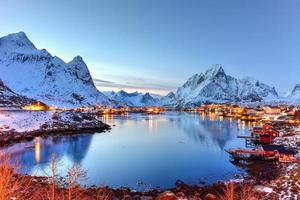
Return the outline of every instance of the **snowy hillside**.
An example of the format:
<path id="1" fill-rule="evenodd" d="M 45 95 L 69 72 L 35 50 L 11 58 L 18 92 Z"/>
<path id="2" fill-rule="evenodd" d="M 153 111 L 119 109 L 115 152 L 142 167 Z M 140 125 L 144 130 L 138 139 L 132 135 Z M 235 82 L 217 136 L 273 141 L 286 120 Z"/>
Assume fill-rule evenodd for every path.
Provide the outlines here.
<path id="1" fill-rule="evenodd" d="M 74 107 L 94 105 L 112 105 L 109 99 L 97 90 L 93 82 L 88 69 L 81 57 L 77 56 L 71 62 L 67 63 L 55 56 L 53 56 L 45 50 L 38 50 L 27 37 L 23 32 L 20 32 L 0 38 L 0 79 L 12 90 L 17 93 L 43 102 L 51 106 L 60 107 Z"/>
<path id="2" fill-rule="evenodd" d="M 21 95 L 19 95 L 15 93 L 5 85 L 4 84 L 0 78 L 0 106 L 8 107 L 13 106 L 17 106 L 21 107 L 22 106 L 27 105 L 33 102 L 34 100 Z"/>
<path id="3" fill-rule="evenodd" d="M 103 92 L 107 97 L 116 102 L 120 105 L 130 107 L 139 107 L 152 106 L 156 106 L 160 103 L 158 98 L 154 97 L 148 93 L 144 94 L 136 92 L 132 93 L 128 93 L 122 90 L 118 92 Z"/>
<path id="4" fill-rule="evenodd" d="M 163 106 L 165 105 L 166 106 L 172 106 L 172 107 L 176 105 L 177 103 L 177 101 L 176 96 L 174 92 L 171 92 L 169 93 L 165 96 L 160 98 L 159 104 Z"/>
<path id="5" fill-rule="evenodd" d="M 214 65 L 204 73 L 196 74 L 189 78 L 186 83 L 182 86 L 178 88 L 173 99 L 176 99 L 176 106 L 182 107 L 185 106 L 192 106 L 199 105 L 202 103 L 209 103 L 207 102 L 215 103 L 238 102 L 251 102 L 270 101 L 278 98 L 278 94 L 274 88 L 249 78 L 243 79 L 238 79 L 226 74 L 224 70 L 221 65 Z"/>
<path id="6" fill-rule="evenodd" d="M 290 93 L 289 92 L 286 98 L 286 100 L 292 103 L 298 103 L 299 105 L 300 101 L 300 84 L 296 84 Z"/>
<path id="7" fill-rule="evenodd" d="M 277 99 L 278 98 L 278 94 L 275 88 L 259 82 L 258 80 L 254 80 L 253 78 L 245 78 L 239 80 L 239 89 L 238 93 L 239 97 L 242 101 L 250 101 L 254 102 L 261 101 L 272 101 Z"/>

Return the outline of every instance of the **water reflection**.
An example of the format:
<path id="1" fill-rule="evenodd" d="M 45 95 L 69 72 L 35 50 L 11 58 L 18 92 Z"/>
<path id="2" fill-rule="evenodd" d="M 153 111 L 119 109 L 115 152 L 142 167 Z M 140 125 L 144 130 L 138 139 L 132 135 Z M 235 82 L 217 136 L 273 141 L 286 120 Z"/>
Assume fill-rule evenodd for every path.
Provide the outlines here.
<path id="1" fill-rule="evenodd" d="M 103 122 L 113 125 L 110 133 L 103 133 L 91 135 L 87 134 L 63 137 L 36 138 L 34 141 L 15 145 L 6 149 L 14 155 L 19 157 L 22 165 L 22 172 L 43 174 L 51 158 L 51 154 L 56 154 L 57 158 L 65 164 L 62 168 L 63 172 L 73 163 L 81 164 L 88 172 L 88 184 L 106 184 L 117 187 L 126 185 L 137 190 L 137 182 L 143 181 L 145 187 L 172 187 L 177 179 L 193 184 L 197 184 L 199 180 L 209 182 L 231 177 L 236 173 L 240 172 L 240 169 L 230 163 L 228 156 L 223 150 L 224 148 L 239 147 L 244 145 L 244 141 L 237 138 L 237 134 L 247 134 L 252 123 L 245 123 L 228 118 L 224 118 L 212 113 L 207 115 L 199 113 L 171 112 L 158 115 L 132 114 L 120 116 L 110 115 L 98 116 Z"/>
<path id="2" fill-rule="evenodd" d="M 39 163 L 41 158 L 41 139 L 40 137 L 36 137 L 35 140 L 35 159 L 36 163 Z"/>
<path id="3" fill-rule="evenodd" d="M 49 162 L 52 155 L 53 154 L 57 155 L 57 159 L 60 160 L 64 159 L 66 156 L 69 160 L 69 162 L 80 164 L 82 160 L 85 156 L 89 148 L 89 146 L 92 140 L 92 135 L 88 134 L 84 134 L 82 135 L 77 135 L 66 137 L 50 137 L 46 139 L 40 137 L 36 137 L 33 142 L 29 142 L 17 144 L 11 147 L 6 148 L 5 151 L 10 153 L 16 159 L 20 160 L 21 165 L 27 170 L 33 167 L 33 166 L 41 164 L 41 167 L 44 168 L 43 164 L 47 164 Z"/>
<path id="4" fill-rule="evenodd" d="M 225 147 L 227 142 L 233 139 L 236 135 L 237 129 L 232 129 L 232 125 L 233 121 L 228 119 L 224 119 L 222 116 L 218 116 L 214 113 L 210 113 L 206 115 L 201 114 L 199 118 L 197 113 L 193 114 L 194 120 L 190 120 L 188 116 L 192 114 L 190 113 L 180 113 L 181 116 L 172 121 L 177 125 L 179 129 L 183 130 L 185 134 L 191 138 L 196 142 L 201 143 L 201 145 L 212 146 L 222 151 Z"/>

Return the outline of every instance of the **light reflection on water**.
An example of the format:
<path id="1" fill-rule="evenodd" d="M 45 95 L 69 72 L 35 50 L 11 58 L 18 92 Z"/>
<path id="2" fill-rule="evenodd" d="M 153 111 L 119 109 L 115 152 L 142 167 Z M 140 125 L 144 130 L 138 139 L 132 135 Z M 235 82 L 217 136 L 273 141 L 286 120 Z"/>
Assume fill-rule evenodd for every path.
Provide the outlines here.
<path id="1" fill-rule="evenodd" d="M 227 148 L 240 147 L 245 146 L 245 141 L 236 137 L 239 134 L 249 134 L 249 128 L 255 124 L 218 116 L 213 114 L 205 115 L 196 113 L 171 112 L 158 115 L 131 114 L 120 116 L 105 115 L 101 117 L 104 122 L 113 125 L 110 133 L 88 134 L 60 137 L 50 137 L 46 139 L 38 137 L 34 141 L 15 145 L 6 149 L 19 159 L 22 166 L 22 172 L 40 175 L 47 173 L 47 167 L 52 154 L 55 153 L 61 165 L 61 174 L 64 174 L 73 163 L 81 164 L 88 174 L 88 180 L 84 184 L 107 185 L 116 187 L 127 186 L 136 189 L 159 187 L 165 188 L 174 186 L 175 181 L 179 179 L 191 184 L 196 184 L 202 181 L 209 183 L 222 179 L 228 179 L 241 171 L 229 162 L 228 155 L 223 150 Z"/>

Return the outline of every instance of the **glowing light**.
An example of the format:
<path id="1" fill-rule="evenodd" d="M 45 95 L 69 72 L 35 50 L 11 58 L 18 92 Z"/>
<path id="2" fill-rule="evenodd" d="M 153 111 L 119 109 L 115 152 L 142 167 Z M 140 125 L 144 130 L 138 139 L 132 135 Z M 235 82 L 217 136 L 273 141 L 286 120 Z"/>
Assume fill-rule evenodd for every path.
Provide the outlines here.
<path id="1" fill-rule="evenodd" d="M 34 110 L 38 111 L 47 110 L 49 109 L 49 107 L 43 103 L 39 102 L 35 102 L 33 103 L 22 107 L 22 109 L 27 110 Z"/>
<path id="2" fill-rule="evenodd" d="M 147 107 L 146 110 L 147 113 L 158 114 L 163 111 L 162 110 L 160 107 Z"/>
<path id="3" fill-rule="evenodd" d="M 39 137 L 38 136 L 35 140 L 35 160 L 38 164 L 40 162 L 41 158 L 41 138 Z"/>

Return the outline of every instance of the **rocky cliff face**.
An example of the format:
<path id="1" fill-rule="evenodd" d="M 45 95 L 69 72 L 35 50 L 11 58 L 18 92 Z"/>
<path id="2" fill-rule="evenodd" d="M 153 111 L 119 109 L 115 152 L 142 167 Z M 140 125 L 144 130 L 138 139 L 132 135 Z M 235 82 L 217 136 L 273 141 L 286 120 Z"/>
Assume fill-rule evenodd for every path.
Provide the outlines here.
<path id="1" fill-rule="evenodd" d="M 96 89 L 88 69 L 82 58 L 78 56 L 74 58 L 71 62 L 66 63 L 61 59 L 55 56 L 53 56 L 45 50 L 38 50 L 27 37 L 23 32 L 13 34 L 0 38 L 0 78 L 15 92 L 31 98 L 39 100 L 51 106 L 60 107 L 74 107 L 96 105 L 112 105 L 108 98 Z"/>
<path id="2" fill-rule="evenodd" d="M 16 106 L 20 107 L 26 105 L 27 105 L 33 102 L 34 100 L 21 95 L 19 95 L 15 93 L 10 89 L 0 80 L 0 106 L 8 107 L 12 106 Z"/>

